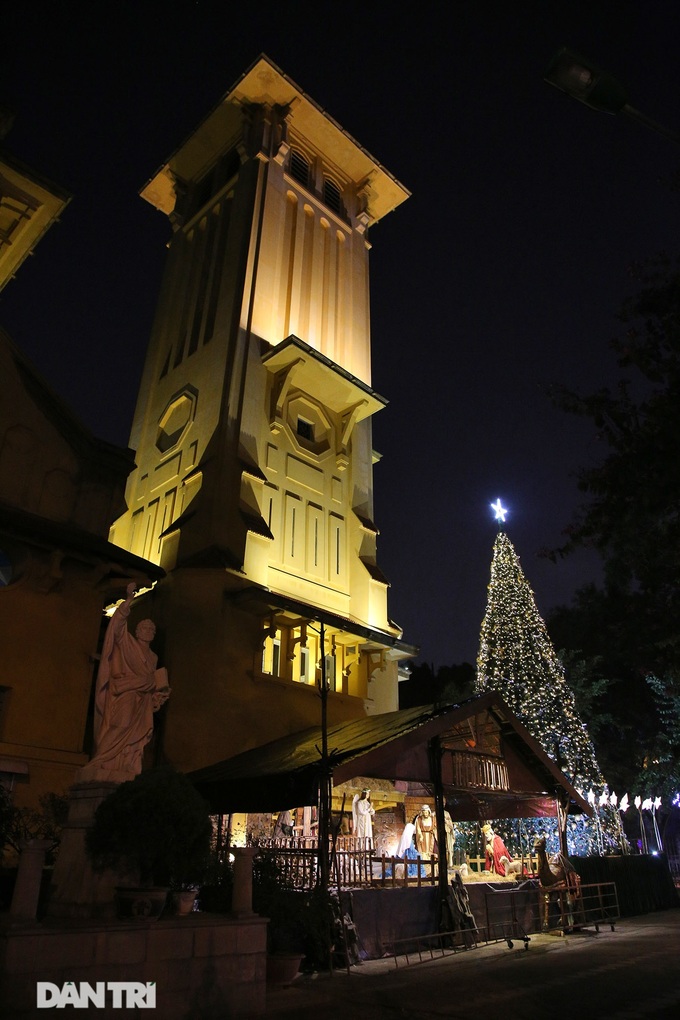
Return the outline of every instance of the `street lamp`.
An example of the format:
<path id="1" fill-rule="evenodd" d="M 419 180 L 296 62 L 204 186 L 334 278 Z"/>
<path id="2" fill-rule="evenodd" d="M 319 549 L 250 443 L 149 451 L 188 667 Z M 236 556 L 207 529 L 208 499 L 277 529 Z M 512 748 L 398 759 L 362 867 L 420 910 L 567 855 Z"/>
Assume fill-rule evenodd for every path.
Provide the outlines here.
<path id="1" fill-rule="evenodd" d="M 612 75 L 600 69 L 590 61 L 563 46 L 553 58 L 544 76 L 544 80 L 594 110 L 615 115 L 621 113 L 680 145 L 680 134 L 652 120 L 630 105 L 625 87 Z"/>

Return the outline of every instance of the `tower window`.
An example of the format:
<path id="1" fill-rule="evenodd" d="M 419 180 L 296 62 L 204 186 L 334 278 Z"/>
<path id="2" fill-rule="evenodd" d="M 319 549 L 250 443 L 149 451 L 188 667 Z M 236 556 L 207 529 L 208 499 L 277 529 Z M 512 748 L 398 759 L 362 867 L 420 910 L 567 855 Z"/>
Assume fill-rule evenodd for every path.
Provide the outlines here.
<path id="1" fill-rule="evenodd" d="M 293 178 L 305 186 L 308 186 L 309 179 L 310 165 L 308 161 L 302 154 L 295 150 L 291 151 L 290 168 L 290 173 Z"/>
<path id="2" fill-rule="evenodd" d="M 4 549 L 0 548 L 0 587 L 10 584 L 13 578 L 13 571 L 12 562 L 8 553 Z"/>
<path id="3" fill-rule="evenodd" d="M 311 681 L 310 674 L 310 658 L 309 649 L 303 646 L 300 650 L 300 682 L 304 683 L 308 683 Z"/>
<path id="4" fill-rule="evenodd" d="M 325 678 L 327 686 L 330 691 L 337 691 L 336 674 L 336 659 L 334 654 L 328 654 L 324 656 L 325 664 Z"/>
<path id="5" fill-rule="evenodd" d="M 329 208 L 338 214 L 340 214 L 342 210 L 341 193 L 339 188 L 335 182 L 325 177 L 324 182 L 324 202 Z"/>
<path id="6" fill-rule="evenodd" d="M 311 442 L 314 442 L 314 427 L 312 423 L 298 416 L 296 430 L 298 435 L 302 438 Z"/>
<path id="7" fill-rule="evenodd" d="M 277 676 L 279 675 L 281 656 L 281 643 L 279 639 L 274 639 L 272 643 L 272 675 Z"/>
<path id="8" fill-rule="evenodd" d="M 4 716 L 6 715 L 11 689 L 9 686 L 0 686 L 0 734 L 3 729 Z"/>
<path id="9" fill-rule="evenodd" d="M 193 207 L 196 212 L 205 205 L 211 197 L 214 191 L 215 173 L 216 168 L 212 167 L 194 187 L 193 196 Z"/>

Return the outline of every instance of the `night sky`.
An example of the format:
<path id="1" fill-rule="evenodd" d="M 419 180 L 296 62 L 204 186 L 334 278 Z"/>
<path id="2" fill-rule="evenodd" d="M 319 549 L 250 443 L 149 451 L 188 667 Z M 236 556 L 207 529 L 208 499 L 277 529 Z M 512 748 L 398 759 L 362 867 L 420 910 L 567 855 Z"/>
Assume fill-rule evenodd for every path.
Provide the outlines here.
<path id="1" fill-rule="evenodd" d="M 0 296 L 0 323 L 89 428 L 101 438 L 126 446 L 170 230 L 168 220 L 139 197 L 138 191 L 257 57 L 265 53 L 413 193 L 410 199 L 371 230 L 373 387 L 390 402 L 374 419 L 374 446 L 383 456 L 374 473 L 379 565 L 391 582 L 390 612 L 408 642 L 421 647 L 420 659 L 436 666 L 475 660 L 496 527 L 489 505 L 499 497 L 510 510 L 506 526 L 543 615 L 599 573 L 596 558 L 584 554 L 553 565 L 539 551 L 557 546 L 579 500 L 574 472 L 605 454 L 589 424 L 553 408 L 547 392 L 555 382 L 588 392 L 618 377 L 609 342 L 621 329 L 616 316 L 623 299 L 635 289 L 628 266 L 664 250 L 677 252 L 680 193 L 669 186 L 680 161 L 678 145 L 628 119 L 593 112 L 542 81 L 554 53 L 565 44 L 625 82 L 631 105 L 670 129 L 680 129 L 679 7 L 671 0 L 584 2 L 460 0 L 443 5 L 254 3 L 246 14 L 231 4 L 198 2 L 42 3 L 4 5 L 1 100 L 17 114 L 5 148 L 75 196 L 63 216 Z"/>

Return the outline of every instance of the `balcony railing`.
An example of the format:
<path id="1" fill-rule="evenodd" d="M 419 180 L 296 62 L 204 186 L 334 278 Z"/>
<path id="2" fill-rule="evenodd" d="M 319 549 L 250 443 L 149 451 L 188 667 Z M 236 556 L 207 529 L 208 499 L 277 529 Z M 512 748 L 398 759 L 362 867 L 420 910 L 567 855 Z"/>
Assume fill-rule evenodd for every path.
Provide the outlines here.
<path id="1" fill-rule="evenodd" d="M 452 772 L 450 780 L 454 786 L 460 789 L 467 789 L 480 788 L 498 790 L 509 790 L 509 781 L 507 767 L 505 761 L 502 757 L 459 751 L 449 751 L 448 756 Z"/>

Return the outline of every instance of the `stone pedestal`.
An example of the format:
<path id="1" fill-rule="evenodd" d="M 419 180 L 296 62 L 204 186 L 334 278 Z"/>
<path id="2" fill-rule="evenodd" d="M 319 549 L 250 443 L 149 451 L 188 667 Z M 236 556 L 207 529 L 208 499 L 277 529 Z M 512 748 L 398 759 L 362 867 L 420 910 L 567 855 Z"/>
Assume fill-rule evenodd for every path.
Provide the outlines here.
<path id="1" fill-rule="evenodd" d="M 85 849 L 85 832 L 92 824 L 97 806 L 119 786 L 116 782 L 81 782 L 71 787 L 68 818 L 62 834 L 62 840 L 50 887 L 47 913 L 49 917 L 114 918 L 116 911 L 114 897 L 115 885 L 122 885 L 122 876 L 111 871 L 94 873 Z"/>

